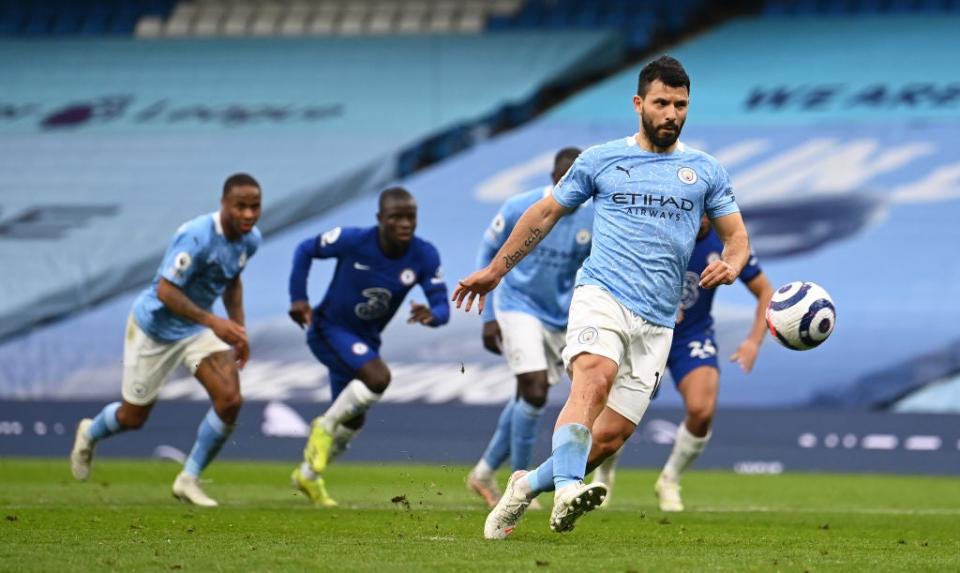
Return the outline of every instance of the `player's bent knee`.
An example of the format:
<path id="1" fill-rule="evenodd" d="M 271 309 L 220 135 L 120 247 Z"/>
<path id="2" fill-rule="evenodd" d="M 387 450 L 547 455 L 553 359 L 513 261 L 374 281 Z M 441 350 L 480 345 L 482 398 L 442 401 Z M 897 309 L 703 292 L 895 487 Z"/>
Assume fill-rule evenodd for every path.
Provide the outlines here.
<path id="1" fill-rule="evenodd" d="M 387 389 L 391 381 L 391 374 L 388 368 L 383 368 L 367 372 L 361 377 L 361 381 L 374 393 L 381 394 Z"/>
<path id="2" fill-rule="evenodd" d="M 539 408 L 544 406 L 546 402 L 549 389 L 549 383 L 546 372 L 534 372 L 517 375 L 518 391 L 521 398 L 532 406 Z"/>
<path id="3" fill-rule="evenodd" d="M 598 455 L 605 457 L 617 451 L 625 442 L 625 437 L 619 432 L 614 429 L 594 430 L 593 437 L 593 443 L 592 448 L 597 450 Z"/>
<path id="4" fill-rule="evenodd" d="M 228 424 L 235 423 L 243 404 L 243 398 L 239 391 L 225 394 L 217 398 L 214 402 L 214 409 L 221 420 Z"/>
<path id="5" fill-rule="evenodd" d="M 150 408 L 130 407 L 125 405 L 117 410 L 116 418 L 121 427 L 127 430 L 137 430 L 143 427 L 149 416 Z"/>
<path id="6" fill-rule="evenodd" d="M 689 420 L 698 426 L 704 426 L 708 428 L 712 422 L 715 411 L 715 402 L 711 400 L 692 402 L 688 407 L 687 416 Z"/>

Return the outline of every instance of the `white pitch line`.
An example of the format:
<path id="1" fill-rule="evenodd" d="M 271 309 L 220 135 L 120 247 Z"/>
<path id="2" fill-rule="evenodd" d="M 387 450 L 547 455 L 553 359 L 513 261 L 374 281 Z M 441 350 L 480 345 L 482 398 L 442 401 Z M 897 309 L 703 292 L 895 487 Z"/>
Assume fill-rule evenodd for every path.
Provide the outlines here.
<path id="1" fill-rule="evenodd" d="M 822 513 L 839 513 L 881 515 L 960 515 L 960 508 L 930 508 L 912 509 L 890 508 L 864 508 L 860 507 L 854 508 L 801 508 L 758 506 L 708 507 L 694 507 L 689 509 L 690 512 L 717 513 L 807 513 L 811 514 Z"/>

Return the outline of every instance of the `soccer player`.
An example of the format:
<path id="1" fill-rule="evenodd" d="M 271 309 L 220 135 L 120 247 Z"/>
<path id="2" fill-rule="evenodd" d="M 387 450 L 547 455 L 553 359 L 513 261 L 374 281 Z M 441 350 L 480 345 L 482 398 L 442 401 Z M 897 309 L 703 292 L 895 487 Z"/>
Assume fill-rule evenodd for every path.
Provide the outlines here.
<path id="1" fill-rule="evenodd" d="M 664 55 L 642 69 L 633 103 L 640 120 L 639 133 L 585 150 L 551 194 L 527 209 L 490 265 L 461 281 L 453 294 L 459 308 L 465 300 L 468 312 L 476 298 L 482 311 L 486 294 L 548 234 L 556 221 L 589 198 L 593 198 L 595 217 L 592 251 L 578 275 L 571 306 L 563 358 L 572 378 L 572 390 L 557 420 L 552 442 L 553 455 L 532 472 L 514 472 L 502 497 L 487 518 L 483 534 L 490 539 L 502 539 L 511 533 L 532 499 L 541 492 L 556 489 L 550 523 L 553 532 L 572 531 L 577 519 L 603 502 L 607 488 L 601 483 L 583 484 L 584 475 L 618 449 L 635 430 L 664 371 L 687 263 L 692 252 L 702 213 L 708 214 L 724 246 L 721 256 L 705 267 L 698 284 L 706 288 L 732 283 L 746 264 L 749 253 L 749 240 L 725 171 L 713 157 L 677 142 L 688 111 L 690 81 L 680 62 Z"/>
<path id="2" fill-rule="evenodd" d="M 83 419 L 79 424 L 70 458 L 72 474 L 80 481 L 88 478 L 96 442 L 113 435 L 142 427 L 171 371 L 181 363 L 202 383 L 211 398 L 212 406 L 200 424 L 196 441 L 182 471 L 173 483 L 173 496 L 196 505 L 212 507 L 218 504 L 199 487 L 199 476 L 217 454 L 230 435 L 242 404 L 238 372 L 249 358 L 249 347 L 244 324 L 243 291 L 240 274 L 261 243 L 261 234 L 255 226 L 261 212 L 261 191 L 259 183 L 248 174 L 234 174 L 224 182 L 220 211 L 190 220 L 178 229 L 150 286 L 136 299 L 126 327 L 122 389 L 122 401 L 109 404 L 93 419 Z M 221 296 L 229 318 L 222 318 L 210 312 L 213 304 Z"/>
<path id="3" fill-rule="evenodd" d="M 379 355 L 380 335 L 412 287 L 419 283 L 427 298 L 428 306 L 411 301 L 408 323 L 435 327 L 445 324 L 449 318 L 449 305 L 438 252 L 432 244 L 414 236 L 417 222 L 417 205 L 412 195 L 403 188 L 393 186 L 379 195 L 378 225 L 364 228 L 336 228 L 301 242 L 295 251 L 289 283 L 290 316 L 299 326 L 307 328 L 307 343 L 314 356 L 329 369 L 332 403 L 323 415 L 313 421 L 302 464 L 295 468 L 291 476 L 291 482 L 317 506 L 335 506 L 336 502 L 328 495 L 322 475 L 329 461 L 344 451 L 364 423 L 366 410 L 379 401 L 390 382 L 390 371 Z M 309 270 L 314 258 L 336 258 L 337 268 L 321 303 L 311 310 L 306 289 Z"/>
<path id="4" fill-rule="evenodd" d="M 487 448 L 467 479 L 468 486 L 476 492 L 493 508 L 500 495 L 494 472 L 509 457 L 514 471 L 529 468 L 539 419 L 542 415 L 549 388 L 560 379 L 567 316 L 576 272 L 589 254 L 593 220 L 592 206 L 584 204 L 572 215 L 559 221 L 551 234 L 530 253 L 504 280 L 483 312 L 483 344 L 488 351 L 505 356 L 517 382 L 516 397 L 506 404 Z M 552 185 L 516 195 L 504 203 L 485 234 L 479 251 L 477 269 L 489 264 L 524 211 L 552 191 Z M 552 177 L 555 186 L 581 152 L 575 148 L 565 148 L 556 153 Z"/>
<path id="5" fill-rule="evenodd" d="M 673 449 L 655 485 L 661 511 L 675 512 L 684 510 L 680 491 L 680 475 L 693 464 L 708 443 L 719 389 L 719 366 L 711 312 L 715 290 L 698 286 L 699 276 L 709 263 L 720 256 L 722 244 L 707 217 L 703 217 L 695 246 L 685 275 L 679 315 L 667 364 L 675 385 L 683 397 L 686 410 L 685 420 L 678 428 Z M 748 373 L 752 370 L 766 331 L 765 313 L 774 289 L 761 269 L 755 256 L 751 256 L 739 278 L 757 299 L 754 321 L 749 333 L 730 358 Z M 593 480 L 607 485 L 608 493 L 603 505 L 609 503 L 619 451 L 606 459 L 595 471 Z"/>

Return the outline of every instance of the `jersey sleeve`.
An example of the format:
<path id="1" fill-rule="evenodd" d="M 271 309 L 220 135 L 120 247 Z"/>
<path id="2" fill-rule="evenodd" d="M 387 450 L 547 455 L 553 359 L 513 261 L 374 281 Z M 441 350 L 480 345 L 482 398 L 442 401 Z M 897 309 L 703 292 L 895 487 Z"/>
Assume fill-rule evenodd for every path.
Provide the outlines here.
<path id="1" fill-rule="evenodd" d="M 725 168 L 716 163 L 716 168 L 714 176 L 705 196 L 705 211 L 710 218 L 717 218 L 734 213 L 739 212 L 739 208 L 736 202 L 731 182 L 728 174 Z"/>
<path id="2" fill-rule="evenodd" d="M 207 246 L 207 241 L 198 228 L 185 225 L 178 230 L 166 252 L 161 266 L 163 278 L 179 287 L 183 287 L 195 273 L 203 258 L 203 254 Z"/>
<path id="3" fill-rule="evenodd" d="M 745 284 L 748 283 L 762 272 L 762 270 L 759 264 L 758 259 L 751 246 L 750 252 L 750 256 L 747 263 L 738 278 Z"/>
<path id="4" fill-rule="evenodd" d="M 425 249 L 423 272 L 420 277 L 419 283 L 426 297 L 434 319 L 430 326 L 436 327 L 448 323 L 450 316 L 450 307 L 439 254 L 432 245 L 427 244 Z"/>
<path id="5" fill-rule="evenodd" d="M 297 247 L 294 253 L 288 289 L 291 302 L 308 300 L 307 289 L 307 281 L 313 258 L 317 259 L 336 257 L 340 255 L 348 242 L 349 231 L 345 233 L 343 228 L 337 227 L 317 236 L 303 240 Z"/>
<path id="6" fill-rule="evenodd" d="M 580 205 L 595 194 L 596 190 L 595 183 L 596 169 L 593 148 L 589 148 L 581 154 L 554 188 L 553 197 L 559 204 L 567 208 L 574 208 Z"/>

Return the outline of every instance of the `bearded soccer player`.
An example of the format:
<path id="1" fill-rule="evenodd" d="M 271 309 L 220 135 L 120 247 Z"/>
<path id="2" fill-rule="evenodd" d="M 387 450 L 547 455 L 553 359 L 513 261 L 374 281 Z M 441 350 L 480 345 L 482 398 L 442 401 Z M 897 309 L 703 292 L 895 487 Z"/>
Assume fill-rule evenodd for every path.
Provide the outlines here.
<path id="1" fill-rule="evenodd" d="M 549 390 L 562 376 L 562 354 L 568 311 L 576 273 L 589 253 L 593 222 L 593 206 L 584 203 L 573 215 L 560 220 L 551 234 L 512 273 L 508 274 L 494 294 L 492 303 L 484 306 L 483 343 L 486 349 L 496 354 L 503 354 L 516 378 L 516 396 L 504 406 L 488 446 L 467 479 L 468 486 L 492 508 L 499 499 L 500 493 L 494 472 L 509 457 L 513 470 L 527 470 L 530 464 L 539 420 L 542 415 Z M 531 190 L 512 197 L 504 203 L 485 234 L 479 251 L 477 268 L 487 267 L 524 211 L 531 205 L 549 194 L 580 153 L 577 148 L 564 148 L 555 155 L 551 186 Z"/>
<path id="2" fill-rule="evenodd" d="M 476 299 L 482 310 L 485 295 L 550 232 L 556 222 L 592 197 L 595 214 L 592 252 L 580 271 L 571 304 L 563 358 L 572 378 L 572 390 L 555 424 L 551 457 L 532 472 L 517 471 L 511 476 L 504 493 L 485 521 L 484 537 L 501 540 L 511 534 L 530 503 L 542 491 L 557 490 L 549 524 L 554 532 L 572 531 L 578 518 L 599 506 L 607 493 L 604 483 L 583 484 L 585 474 L 619 449 L 637 427 L 663 374 L 670 346 L 685 273 L 703 213 L 707 214 L 724 246 L 720 257 L 705 268 L 698 284 L 708 289 L 735 281 L 749 257 L 749 239 L 725 171 L 713 157 L 677 142 L 688 112 L 690 80 L 679 61 L 664 55 L 642 69 L 632 104 L 641 121 L 639 133 L 585 150 L 551 194 L 528 208 L 490 265 L 459 282 L 453 298 L 469 310 Z"/>
<path id="3" fill-rule="evenodd" d="M 175 497 L 200 506 L 218 505 L 200 487 L 199 476 L 217 454 L 230 435 L 242 404 L 238 373 L 249 357 L 249 347 L 244 324 L 243 291 L 240 274 L 261 243 L 261 234 L 255 226 L 261 211 L 261 191 L 259 183 L 248 174 L 234 174 L 224 182 L 220 211 L 191 220 L 180 227 L 168 249 L 152 283 L 136 300 L 126 328 L 122 390 L 122 401 L 109 404 L 94 418 L 82 420 L 78 426 L 73 450 L 70 457 L 72 473 L 77 480 L 88 479 L 95 446 L 101 440 L 124 431 L 140 429 L 146 421 L 162 387 L 175 367 L 181 363 L 201 382 L 211 398 L 212 406 L 200 424 L 196 441 L 181 472 L 174 482 L 172 490 Z M 211 312 L 212 304 L 221 296 L 229 318 L 219 317 Z"/>
<path id="4" fill-rule="evenodd" d="M 417 203 L 406 189 L 395 187 L 381 192 L 376 226 L 362 228 L 338 227 L 300 243 L 295 252 L 289 283 L 291 306 L 288 314 L 299 326 L 307 328 L 307 343 L 311 351 L 329 370 L 332 403 L 323 415 L 314 420 L 302 463 L 291 473 L 292 484 L 318 506 L 335 506 L 336 502 L 329 496 L 322 475 L 330 461 L 345 450 L 364 423 L 366 411 L 382 397 L 390 382 L 390 370 L 379 355 L 380 335 L 414 285 L 420 285 L 427 299 L 427 305 L 412 301 L 407 323 L 433 327 L 441 326 L 449 320 L 449 305 L 438 252 L 432 244 L 414 235 L 417 223 Z M 308 301 L 307 279 L 312 259 L 337 259 L 336 271 L 320 304 L 312 309 Z"/>
<path id="5" fill-rule="evenodd" d="M 721 255 L 722 243 L 713 230 L 708 218 L 703 216 L 695 247 L 685 275 L 679 315 L 667 364 L 675 385 L 683 398 L 687 416 L 677 429 L 673 448 L 654 487 L 661 511 L 672 512 L 683 511 L 680 482 L 681 474 L 692 465 L 709 443 L 719 390 L 719 371 L 718 352 L 711 314 L 715 290 L 698 286 L 700 275 L 705 267 Z M 773 292 L 773 287 L 760 267 L 756 257 L 752 255 L 738 278 L 757 299 L 752 328 L 729 359 L 748 373 L 752 371 L 767 328 L 765 317 L 766 310 Z M 606 485 L 609 493 L 603 504 L 608 504 L 615 475 L 615 469 L 620 451 L 608 457 L 596 470 L 593 479 Z"/>

